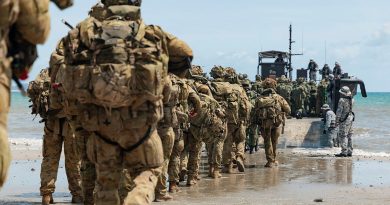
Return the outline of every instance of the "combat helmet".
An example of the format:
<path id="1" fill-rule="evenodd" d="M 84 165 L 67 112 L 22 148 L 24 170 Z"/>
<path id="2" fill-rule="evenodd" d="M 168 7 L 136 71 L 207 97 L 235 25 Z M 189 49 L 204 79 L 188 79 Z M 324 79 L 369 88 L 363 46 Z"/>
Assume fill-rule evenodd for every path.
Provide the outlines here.
<path id="1" fill-rule="evenodd" d="M 192 65 L 191 71 L 192 75 L 197 75 L 202 76 L 203 74 L 203 70 L 201 66 L 196 65 Z"/>
<path id="2" fill-rule="evenodd" d="M 215 66 L 211 69 L 210 74 L 210 76 L 215 79 L 224 77 L 225 72 L 223 67 L 221 66 Z"/>
<path id="3" fill-rule="evenodd" d="M 228 68 L 225 68 L 225 77 L 229 78 L 236 77 L 237 75 L 237 74 L 234 68 L 230 67 L 226 67 Z"/>
<path id="4" fill-rule="evenodd" d="M 345 96 L 350 97 L 352 94 L 349 87 L 347 86 L 343 86 L 339 91 L 339 93 Z"/>
<path id="5" fill-rule="evenodd" d="M 262 83 L 263 88 L 266 89 L 270 88 L 275 89 L 276 89 L 277 82 L 273 79 L 271 78 L 266 78 Z"/>
<path id="6" fill-rule="evenodd" d="M 284 75 L 283 75 L 279 78 L 278 78 L 277 82 L 280 83 L 285 83 L 289 81 L 287 77 Z"/>
<path id="7" fill-rule="evenodd" d="M 324 104 L 321 108 L 321 110 L 330 110 L 331 109 L 329 105 L 328 104 Z"/>
<path id="8" fill-rule="evenodd" d="M 262 80 L 261 79 L 261 75 L 257 75 L 256 74 L 255 79 L 257 82 L 261 82 Z"/>
<path id="9" fill-rule="evenodd" d="M 301 77 L 300 76 L 297 80 L 297 82 L 298 84 L 303 83 L 305 82 L 305 78 Z"/>
<path id="10" fill-rule="evenodd" d="M 71 7 L 73 4 L 73 0 L 50 0 L 57 5 L 57 7 L 61 9 L 61 10 Z"/>
<path id="11" fill-rule="evenodd" d="M 101 1 L 105 6 L 118 5 L 126 5 L 141 6 L 142 2 L 142 0 L 101 0 Z"/>

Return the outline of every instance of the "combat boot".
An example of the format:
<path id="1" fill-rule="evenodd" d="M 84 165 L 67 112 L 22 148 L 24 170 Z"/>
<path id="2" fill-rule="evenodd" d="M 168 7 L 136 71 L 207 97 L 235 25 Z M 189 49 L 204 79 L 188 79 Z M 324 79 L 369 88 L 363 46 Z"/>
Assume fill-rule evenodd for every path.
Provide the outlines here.
<path id="1" fill-rule="evenodd" d="M 196 184 L 197 184 L 197 177 L 195 176 L 188 176 L 187 180 L 187 184 L 185 185 L 189 186 L 192 186 Z"/>
<path id="2" fill-rule="evenodd" d="M 274 163 L 270 161 L 268 161 L 264 167 L 268 168 L 272 168 L 274 165 Z"/>
<path id="3" fill-rule="evenodd" d="M 185 177 L 187 174 L 187 170 L 183 170 L 185 169 L 181 170 L 180 174 L 179 175 L 179 182 L 185 181 Z"/>
<path id="4" fill-rule="evenodd" d="M 222 173 L 226 173 L 230 174 L 233 173 L 233 165 L 231 164 L 227 165 L 225 165 L 222 170 Z"/>
<path id="5" fill-rule="evenodd" d="M 214 167 L 213 168 L 210 164 L 209 169 L 208 176 L 211 177 L 213 177 Z"/>
<path id="6" fill-rule="evenodd" d="M 51 194 L 45 194 L 47 195 L 43 195 L 42 198 L 42 205 L 46 205 L 53 204 L 54 202 Z"/>
<path id="7" fill-rule="evenodd" d="M 245 168 L 244 161 L 242 157 L 238 157 L 236 161 L 237 163 L 237 167 L 239 171 L 240 172 L 244 172 L 245 170 Z"/>
<path id="8" fill-rule="evenodd" d="M 222 176 L 220 173 L 220 172 L 219 168 L 215 168 L 213 172 L 211 177 L 215 179 L 223 177 Z"/>
<path id="9" fill-rule="evenodd" d="M 180 192 L 180 190 L 177 183 L 175 182 L 169 182 L 169 192 L 171 193 L 175 193 Z"/>
<path id="10" fill-rule="evenodd" d="M 163 195 L 156 195 L 155 201 L 158 202 L 165 201 L 169 201 L 173 199 L 173 197 L 167 194 Z"/>

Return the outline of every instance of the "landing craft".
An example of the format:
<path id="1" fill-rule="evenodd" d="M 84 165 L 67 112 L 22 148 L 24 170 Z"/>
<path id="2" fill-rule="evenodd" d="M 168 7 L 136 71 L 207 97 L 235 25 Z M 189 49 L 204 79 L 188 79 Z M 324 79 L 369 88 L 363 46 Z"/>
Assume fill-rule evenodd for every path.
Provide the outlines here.
<path id="1" fill-rule="evenodd" d="M 318 117 L 309 117 L 311 118 L 295 119 L 288 119 L 286 125 L 284 133 L 279 141 L 282 147 L 321 147 L 325 136 L 321 133 L 324 129 L 322 119 Z M 284 75 L 292 81 L 292 74 L 293 70 L 292 63 L 292 57 L 298 55 L 303 55 L 303 53 L 297 54 L 292 53 L 292 44 L 296 42 L 292 40 L 292 26 L 290 25 L 289 51 L 288 52 L 272 50 L 268 51 L 258 52 L 258 58 L 257 75 L 261 76 L 262 79 L 269 78 L 277 79 Z M 360 88 L 360 93 L 365 99 L 367 96 L 364 81 L 355 77 L 349 76 L 349 73 L 345 73 L 339 78 L 334 80 L 334 85 L 330 96 L 326 96 L 332 99 L 331 104 L 332 108 L 336 113 L 338 102 L 340 98 L 339 90 L 344 86 L 348 86 L 355 97 L 358 93 L 358 85 Z M 296 78 L 302 77 L 308 80 L 308 71 L 305 69 L 296 69 Z M 265 59 L 275 59 L 271 61 Z"/>

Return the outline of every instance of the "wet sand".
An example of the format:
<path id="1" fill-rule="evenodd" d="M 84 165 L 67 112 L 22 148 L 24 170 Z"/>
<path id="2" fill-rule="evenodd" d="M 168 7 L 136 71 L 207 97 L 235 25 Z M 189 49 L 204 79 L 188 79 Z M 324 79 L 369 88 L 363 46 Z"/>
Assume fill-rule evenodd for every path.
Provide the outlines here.
<path id="1" fill-rule="evenodd" d="M 168 202 L 153 203 L 162 205 L 201 204 L 390 204 L 390 158 L 382 157 L 375 157 L 355 156 L 351 158 L 335 158 L 331 156 L 333 150 L 326 152 L 314 153 L 295 153 L 293 149 L 280 149 L 280 166 L 270 169 L 263 167 L 265 160 L 262 148 L 258 153 L 248 155 L 246 163 L 247 168 L 245 174 L 223 174 L 223 178 L 215 180 L 207 177 L 207 168 L 203 161 L 201 165 L 201 181 L 193 187 L 187 187 L 182 183 L 180 193 L 173 194 L 175 200 Z M 13 151 L 14 158 L 7 183 L 0 193 L 0 204 L 40 204 L 39 187 L 39 177 L 41 160 L 39 151 Z M 68 191 L 63 162 L 61 160 L 55 196 L 56 204 L 70 204 L 71 197 Z"/>

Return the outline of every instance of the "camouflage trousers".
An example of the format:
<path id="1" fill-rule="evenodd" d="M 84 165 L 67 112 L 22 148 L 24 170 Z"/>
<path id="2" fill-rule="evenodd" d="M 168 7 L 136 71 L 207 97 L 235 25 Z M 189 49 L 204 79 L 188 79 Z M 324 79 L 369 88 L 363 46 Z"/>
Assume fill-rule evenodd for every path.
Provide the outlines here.
<path id="1" fill-rule="evenodd" d="M 158 131 L 159 136 L 160 136 L 163 148 L 164 160 L 162 168 L 162 173 L 158 178 L 158 180 L 156 188 L 156 196 L 163 196 L 167 194 L 168 168 L 172 151 L 174 146 L 175 139 L 175 135 L 174 131 L 172 127 L 169 127 L 165 128 L 159 128 Z"/>
<path id="2" fill-rule="evenodd" d="M 4 59 L 0 59 L 0 116 L 0 189 L 5 182 L 7 175 L 8 170 L 11 160 L 8 138 L 7 127 L 7 118 L 9 110 L 10 102 L 10 76 L 5 71 L 5 65 L 3 65 Z M 1 52 L 1 47 L 0 50 Z"/>
<path id="3" fill-rule="evenodd" d="M 77 148 L 77 152 L 81 160 L 81 166 L 80 170 L 81 176 L 81 183 L 83 192 L 84 204 L 94 204 L 94 199 L 93 195 L 95 187 L 96 173 L 95 165 L 88 159 L 87 152 L 87 141 L 91 133 L 82 128 L 81 123 L 77 120 L 75 116 L 70 118 L 69 123 L 75 136 L 76 140 Z"/>
<path id="4" fill-rule="evenodd" d="M 338 144 L 337 133 L 337 128 L 328 128 L 328 130 L 326 132 L 327 142 L 327 146 L 331 147 L 331 148 Z"/>
<path id="5" fill-rule="evenodd" d="M 174 128 L 175 138 L 175 139 L 172 151 L 169 162 L 168 169 L 169 182 L 174 182 L 178 183 L 179 181 L 179 174 L 181 170 L 180 167 L 180 161 L 181 155 L 184 149 L 183 131 L 179 128 Z"/>
<path id="6" fill-rule="evenodd" d="M 276 161 L 277 155 L 277 150 L 278 140 L 281 135 L 282 131 L 282 125 L 280 125 L 277 127 L 269 126 L 261 127 L 261 133 L 264 140 L 265 152 L 266 157 L 267 161 L 272 163 Z"/>
<path id="7" fill-rule="evenodd" d="M 132 180 L 131 189 L 124 200 L 124 204 L 151 204 L 154 199 L 155 189 L 163 162 L 163 150 L 161 140 L 156 130 L 152 129 L 149 137 L 139 146 L 133 150 L 126 150 L 115 142 L 109 141 L 103 136 L 98 136 L 99 133 L 93 133 L 88 140 L 87 150 L 89 159 L 95 164 L 97 176 L 96 184 L 95 205 L 118 205 L 120 201 L 118 189 L 123 178 L 123 169 L 126 169 Z M 144 136 L 149 127 L 132 129 L 132 135 Z M 132 138 L 132 136 L 123 136 L 123 139 Z"/>
<path id="8" fill-rule="evenodd" d="M 190 145 L 189 149 L 188 170 L 188 177 L 193 177 L 197 176 L 199 171 L 200 155 L 203 141 L 206 145 L 208 156 L 208 161 L 209 165 L 219 170 L 221 165 L 222 159 L 222 155 L 224 142 L 226 138 L 226 123 L 217 117 L 213 117 L 211 124 L 205 127 L 198 127 L 191 124 L 190 131 L 189 143 Z"/>
<path id="9" fill-rule="evenodd" d="M 65 161 L 65 168 L 70 191 L 73 196 L 82 196 L 82 191 L 80 183 L 81 182 L 80 171 L 80 159 L 77 154 L 75 138 L 65 118 L 49 117 L 45 123 L 43 142 L 43 158 L 41 166 L 41 183 L 40 192 L 43 197 L 43 195 L 52 194 L 55 190 L 55 184 L 57 177 L 59 162 L 61 157 L 62 147 L 64 147 Z"/>
<path id="10" fill-rule="evenodd" d="M 253 125 L 248 126 L 247 131 L 247 145 L 250 147 L 255 147 L 258 143 L 259 133 L 258 129 L 258 125 L 251 124 Z"/>
<path id="11" fill-rule="evenodd" d="M 242 123 L 238 124 L 228 123 L 227 126 L 227 136 L 224 143 L 223 148 L 223 155 L 222 162 L 225 166 L 229 166 L 232 164 L 232 160 L 236 159 L 240 157 L 244 162 L 245 158 L 245 147 L 246 129 L 244 125 Z M 234 149 L 232 148 L 235 147 Z"/>
<path id="12" fill-rule="evenodd" d="M 339 136 L 340 140 L 341 152 L 343 154 L 352 154 L 353 150 L 352 138 L 353 132 L 353 120 L 354 116 L 353 115 L 349 115 L 349 117 L 342 123 L 340 123 L 339 128 Z"/>
<path id="13" fill-rule="evenodd" d="M 189 140 L 190 134 L 188 130 L 183 132 L 183 138 L 184 148 L 180 155 L 180 163 L 179 167 L 180 171 L 184 171 L 187 172 L 188 163 L 189 151 L 191 145 Z"/>

